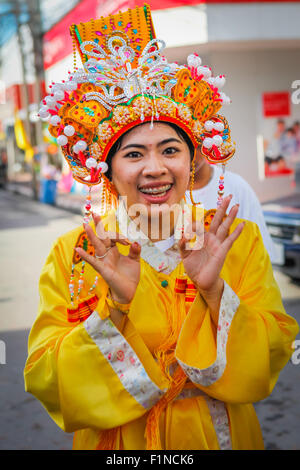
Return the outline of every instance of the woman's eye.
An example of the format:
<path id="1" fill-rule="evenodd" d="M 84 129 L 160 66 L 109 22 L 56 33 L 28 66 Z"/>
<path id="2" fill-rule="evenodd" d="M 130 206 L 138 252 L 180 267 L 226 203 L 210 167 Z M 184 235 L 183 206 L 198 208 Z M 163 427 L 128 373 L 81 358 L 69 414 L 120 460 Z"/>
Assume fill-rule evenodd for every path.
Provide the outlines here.
<path id="1" fill-rule="evenodd" d="M 179 151 L 177 150 L 179 149 L 177 149 L 173 147 L 170 147 L 166 148 L 163 152 L 163 153 L 168 154 L 173 154 Z"/>
<path id="2" fill-rule="evenodd" d="M 139 152 L 131 152 L 127 154 L 126 153 L 125 158 L 138 158 L 142 157 L 142 154 Z"/>

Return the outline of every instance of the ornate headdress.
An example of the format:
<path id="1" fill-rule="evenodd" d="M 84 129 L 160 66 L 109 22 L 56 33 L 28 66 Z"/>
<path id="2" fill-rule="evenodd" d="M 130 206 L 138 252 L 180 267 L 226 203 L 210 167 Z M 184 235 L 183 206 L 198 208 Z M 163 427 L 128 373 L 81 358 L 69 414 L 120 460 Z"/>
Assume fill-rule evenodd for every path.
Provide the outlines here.
<path id="1" fill-rule="evenodd" d="M 230 139 L 230 130 L 226 119 L 222 115 L 217 114 L 222 105 L 231 101 L 221 90 L 225 82 L 225 76 L 212 77 L 211 68 L 202 65 L 200 57 L 196 54 L 188 55 L 187 65 L 180 66 L 176 63 L 169 63 L 162 54 L 165 44 L 162 40 L 156 39 L 149 6 L 140 7 L 86 23 L 71 26 L 70 30 L 73 40 L 74 70 L 64 82 L 51 84 L 51 94 L 44 99 L 39 114 L 42 118 L 49 121 L 49 131 L 57 140 L 76 180 L 89 186 L 103 183 L 104 194 L 110 198 L 113 192 L 113 187 L 105 176 L 108 167 L 106 160 L 111 147 L 125 132 L 139 124 L 149 121 L 169 122 L 177 125 L 185 131 L 196 149 L 199 145 L 202 155 L 211 163 L 224 163 L 233 156 L 235 148 Z M 83 65 L 79 70 L 76 66 L 76 48 L 78 49 Z M 219 200 L 223 193 L 222 186 L 219 192 Z"/>

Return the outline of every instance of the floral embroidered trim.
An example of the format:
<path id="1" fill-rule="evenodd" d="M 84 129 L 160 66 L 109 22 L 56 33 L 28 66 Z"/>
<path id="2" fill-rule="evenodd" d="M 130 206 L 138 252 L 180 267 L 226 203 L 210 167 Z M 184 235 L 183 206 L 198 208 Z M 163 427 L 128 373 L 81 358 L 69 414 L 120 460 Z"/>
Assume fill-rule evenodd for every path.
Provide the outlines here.
<path id="1" fill-rule="evenodd" d="M 219 444 L 220 450 L 232 450 L 232 446 L 231 439 L 230 430 L 227 412 L 226 408 L 225 403 L 215 399 L 206 395 L 205 397 L 211 416 L 212 420 Z"/>
<path id="2" fill-rule="evenodd" d="M 235 293 L 224 280 L 224 291 L 221 300 L 217 333 L 217 355 L 216 360 L 212 365 L 205 369 L 200 369 L 188 365 L 184 363 L 177 358 L 177 360 L 192 382 L 206 387 L 209 386 L 218 380 L 223 374 L 227 363 L 226 354 L 226 348 L 229 330 L 232 320 L 240 303 L 239 299 Z"/>
<path id="3" fill-rule="evenodd" d="M 149 409 L 156 404 L 163 395 L 166 390 L 161 390 L 152 382 L 137 355 L 109 318 L 102 320 L 95 310 L 90 317 L 84 322 L 84 326 L 88 334 L 96 344 L 103 355 L 119 378 L 123 386 L 138 403 L 146 409 Z"/>
<path id="4" fill-rule="evenodd" d="M 195 388 L 184 388 L 181 392 L 175 399 L 176 400 L 186 399 L 190 398 L 194 398 L 200 396 L 206 396 L 206 395 L 203 391 L 198 388 L 194 387 Z"/>
<path id="5" fill-rule="evenodd" d="M 198 396 L 204 396 L 211 416 L 212 421 L 216 434 L 220 449 L 221 450 L 231 450 L 232 448 L 230 430 L 227 412 L 226 408 L 225 403 L 213 398 L 209 396 L 201 390 L 197 388 L 193 388 L 189 389 L 183 389 L 181 393 L 177 396 L 175 400 L 178 400 L 188 398 L 194 398 Z"/>

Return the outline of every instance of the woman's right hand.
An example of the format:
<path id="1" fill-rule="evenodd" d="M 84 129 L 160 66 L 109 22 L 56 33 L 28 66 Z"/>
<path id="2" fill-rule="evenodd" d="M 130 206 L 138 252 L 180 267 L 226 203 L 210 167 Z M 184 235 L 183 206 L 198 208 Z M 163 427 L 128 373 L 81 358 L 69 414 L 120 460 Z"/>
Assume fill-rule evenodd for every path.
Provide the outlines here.
<path id="1" fill-rule="evenodd" d="M 112 296 L 115 301 L 123 304 L 127 304 L 131 302 L 134 296 L 140 277 L 140 253 L 141 249 L 140 245 L 136 242 L 132 244 L 124 237 L 121 234 L 109 232 L 109 237 L 103 226 L 100 216 L 93 215 L 97 233 L 100 234 L 100 238 L 95 234 L 91 226 L 85 224 L 85 229 L 88 239 L 95 249 L 95 255 L 101 256 L 107 253 L 101 260 L 88 254 L 83 248 L 75 248 L 81 258 L 91 265 L 102 277 L 109 285 Z M 129 254 L 126 256 L 121 254 L 117 248 L 116 243 L 126 245 L 130 245 Z"/>

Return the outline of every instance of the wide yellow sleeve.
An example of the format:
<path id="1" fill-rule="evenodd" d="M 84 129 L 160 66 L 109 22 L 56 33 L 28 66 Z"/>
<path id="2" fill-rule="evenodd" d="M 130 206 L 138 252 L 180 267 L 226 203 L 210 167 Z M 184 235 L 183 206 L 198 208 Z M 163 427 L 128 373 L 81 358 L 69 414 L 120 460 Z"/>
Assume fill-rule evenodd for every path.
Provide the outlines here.
<path id="1" fill-rule="evenodd" d="M 271 393 L 281 371 L 293 353 L 292 344 L 299 330 L 297 323 L 292 317 L 286 314 L 282 302 L 280 292 L 274 277 L 269 257 L 264 247 L 257 224 L 247 222 L 240 237 L 229 253 L 227 265 L 221 274 L 225 282 L 219 313 L 218 328 L 214 325 L 207 305 L 198 294 L 188 314 L 180 334 L 175 354 L 178 361 L 192 382 L 210 396 L 227 403 L 252 403 L 263 399 Z M 242 262 L 246 254 L 246 261 Z"/>
<path id="2" fill-rule="evenodd" d="M 97 293 L 99 300 L 97 308 L 85 321 L 74 326 L 67 318 L 69 269 L 62 245 L 58 242 L 52 250 L 43 269 L 40 280 L 40 306 L 38 315 L 29 335 L 28 348 L 28 356 L 24 371 L 25 389 L 39 400 L 59 427 L 68 432 L 90 427 L 102 430 L 116 427 L 142 416 L 160 399 L 165 390 L 166 382 L 152 356 L 139 335 L 128 319 L 121 333 L 110 320 L 108 308 L 105 301 L 106 292 L 103 279 L 100 283 Z"/>

